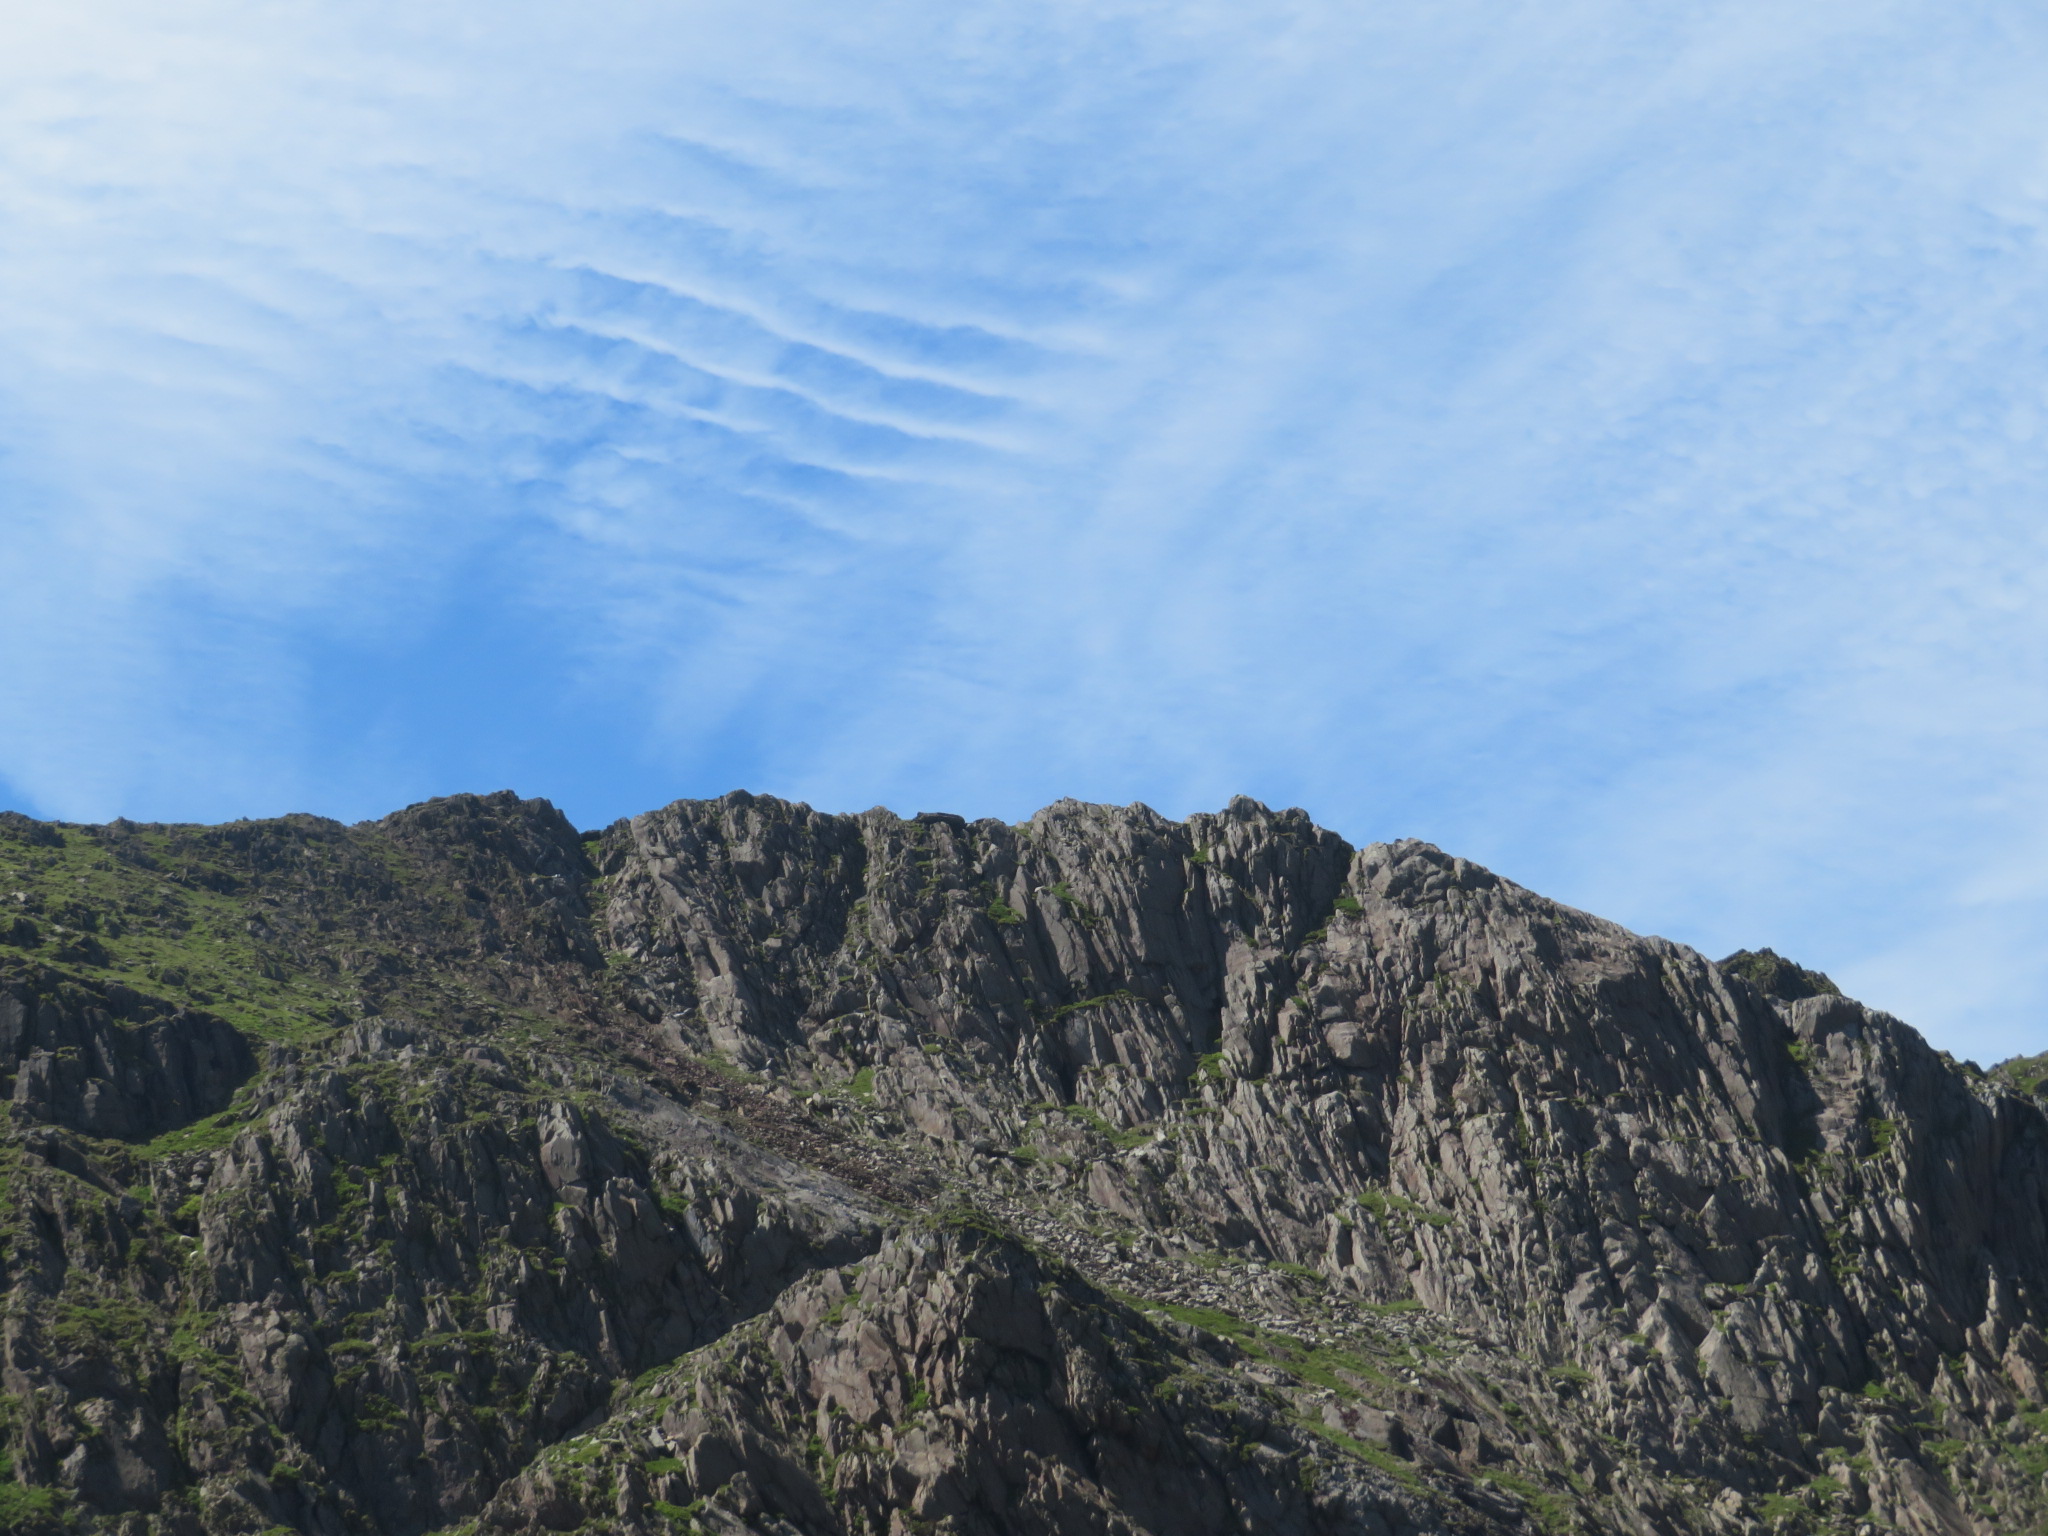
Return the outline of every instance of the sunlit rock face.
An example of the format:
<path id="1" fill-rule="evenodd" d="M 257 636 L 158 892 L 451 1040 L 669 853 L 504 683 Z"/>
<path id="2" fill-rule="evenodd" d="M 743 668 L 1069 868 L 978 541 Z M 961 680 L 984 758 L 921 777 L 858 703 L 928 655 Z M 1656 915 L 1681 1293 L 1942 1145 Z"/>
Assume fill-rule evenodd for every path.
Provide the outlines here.
<path id="1" fill-rule="evenodd" d="M 505 794 L 438 800 L 356 828 L 302 817 L 213 828 L 0 824 L 0 1070 L 6 1093 L 2 1526 L 152 1533 L 522 1531 L 843 1533 L 2020 1531 L 2042 1520 L 2048 1456 L 2048 1128 L 2028 1071 L 1976 1072 L 1769 951 L 1713 962 L 1548 901 L 1420 842 L 1352 848 L 1305 817 L 1240 800 L 1208 817 L 1062 802 L 1021 823 L 835 814 L 738 793 L 579 833 L 546 803 Z"/>

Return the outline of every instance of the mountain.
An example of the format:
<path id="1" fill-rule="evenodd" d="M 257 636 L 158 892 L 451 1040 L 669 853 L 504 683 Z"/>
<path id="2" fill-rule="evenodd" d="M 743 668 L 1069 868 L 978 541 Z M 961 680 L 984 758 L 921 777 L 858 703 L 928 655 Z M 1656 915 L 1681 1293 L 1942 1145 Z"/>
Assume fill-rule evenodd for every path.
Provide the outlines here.
<path id="1" fill-rule="evenodd" d="M 1418 841 L 1363 847 L 1247 800 L 1177 823 L 1146 810 L 1059 802 L 1018 826 L 946 815 L 831 815 L 746 793 L 683 803 L 583 834 L 546 802 L 501 794 L 442 798 L 357 827 L 303 816 L 216 826 L 52 825 L 0 814 L 0 1421 L 0 1529 L 141 1536 L 552 1531 L 868 1536 L 1109 1533 L 2016 1533 L 2048 1518 L 2048 1135 L 2037 1060 L 1984 1075 L 1768 950 L 1721 963 L 1556 904 Z"/>

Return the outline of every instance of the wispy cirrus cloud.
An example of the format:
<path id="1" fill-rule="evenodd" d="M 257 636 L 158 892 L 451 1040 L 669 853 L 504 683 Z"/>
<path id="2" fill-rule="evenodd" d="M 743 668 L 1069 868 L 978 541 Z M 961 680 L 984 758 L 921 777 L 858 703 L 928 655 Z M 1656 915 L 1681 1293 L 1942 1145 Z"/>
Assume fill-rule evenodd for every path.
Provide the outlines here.
<path id="1" fill-rule="evenodd" d="M 1015 816 L 1062 792 L 1196 809 L 1240 790 L 1305 804 L 1352 836 L 1426 834 L 1550 892 L 1713 949 L 1774 942 L 1979 1055 L 2038 1045 L 2043 1004 L 2044 536 L 2047 174 L 2036 125 L 2048 25 L 2016 3 L 1435 6 L 880 5 L 355 6 L 94 1 L 0 28 L 0 502 L 11 596 L 0 624 L 0 776 L 46 813 L 210 817 L 305 807 L 360 816 L 430 792 L 513 781 L 595 819 L 740 782 L 843 807 L 881 801 Z"/>

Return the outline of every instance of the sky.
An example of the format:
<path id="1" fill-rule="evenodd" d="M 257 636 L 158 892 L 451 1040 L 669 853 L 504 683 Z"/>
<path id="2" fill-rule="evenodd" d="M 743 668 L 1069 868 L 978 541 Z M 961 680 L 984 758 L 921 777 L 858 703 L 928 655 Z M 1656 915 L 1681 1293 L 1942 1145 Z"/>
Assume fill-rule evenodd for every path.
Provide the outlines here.
<path id="1" fill-rule="evenodd" d="M 1563 901 L 1718 954 L 1769 944 L 1981 1062 L 2048 1048 L 2048 12 L 2008 0 L 1530 0 L 824 4 L 809 0 L 583 4 L 77 0 L 0 19 L 0 801 L 48 818 L 212 821 L 304 809 L 353 821 L 459 789 L 547 795 L 583 825 L 741 786 L 820 807 L 1021 817 L 1065 795 L 1187 814 L 1247 793 L 1364 841 L 1419 835 Z"/>

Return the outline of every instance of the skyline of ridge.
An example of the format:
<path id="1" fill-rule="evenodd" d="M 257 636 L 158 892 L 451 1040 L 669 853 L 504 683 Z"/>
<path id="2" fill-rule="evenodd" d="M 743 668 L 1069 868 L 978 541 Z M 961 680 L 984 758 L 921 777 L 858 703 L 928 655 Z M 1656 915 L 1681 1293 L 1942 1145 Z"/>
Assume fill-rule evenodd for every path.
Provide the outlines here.
<path id="1" fill-rule="evenodd" d="M 684 797 L 615 818 L 601 826 L 584 826 L 567 817 L 586 841 L 626 823 L 685 807 L 765 802 L 828 817 L 858 820 L 879 813 L 907 823 L 935 818 L 956 819 L 971 827 L 977 820 L 1012 827 L 1030 824 L 1046 813 L 1066 808 L 1150 813 L 1177 826 L 1185 826 L 1189 817 L 1166 817 L 1141 801 L 1118 805 L 1060 797 L 1012 823 L 999 818 L 968 818 L 957 813 L 931 808 L 905 813 L 881 804 L 858 811 L 821 810 L 805 803 L 737 788 L 717 796 Z M 1783 994 L 1788 997 L 1810 996 L 1817 982 L 1823 991 L 1835 985 L 1821 968 L 1804 966 L 1798 959 L 1778 953 L 1768 942 L 1758 941 L 1717 958 L 1694 949 L 1719 967 L 1737 963 L 1743 974 L 1761 987 L 1765 984 L 1751 973 L 1759 957 L 1770 963 L 1770 969 L 1796 975 L 1800 989 Z M 546 796 L 523 796 L 509 787 L 496 791 L 456 791 L 398 807 L 380 817 L 363 818 L 352 825 L 371 826 L 451 801 L 493 801 L 507 796 L 521 804 L 539 804 L 560 815 L 562 809 Z M 1464 858 L 1454 849 L 1441 849 L 1423 839 L 1395 837 L 1357 844 L 1337 834 L 1356 855 L 1375 847 L 1414 845 L 1440 852 L 1545 901 L 1556 900 L 1493 869 Z M 240 823 L 282 819 L 315 813 L 286 813 L 284 818 L 235 818 L 223 823 L 139 823 L 123 817 L 107 823 L 83 823 L 34 818 L 44 825 L 87 831 L 122 825 L 139 830 L 173 827 L 233 826 Z M 1231 796 L 1218 811 L 1235 810 L 1241 801 L 1257 813 L 1304 817 L 1321 831 L 1335 831 L 1320 825 L 1305 807 L 1271 807 L 1248 795 Z M 1919 1032 L 1912 1022 L 1867 999 L 1851 999 L 1869 1005 Z M 1583 915 L 1612 924 L 1614 919 L 1590 910 Z M 2004 1061 L 2041 1053 L 2023 1051 L 2010 1053 Z M 17 816 L 24 814 L 9 807 L 0 807 L 0 815 Z M 1972 1065 L 1995 1065 L 2001 1058 Z M 1625 924 L 1616 924 L 1626 932 L 1635 933 Z M 336 818 L 318 818 L 342 825 Z"/>

